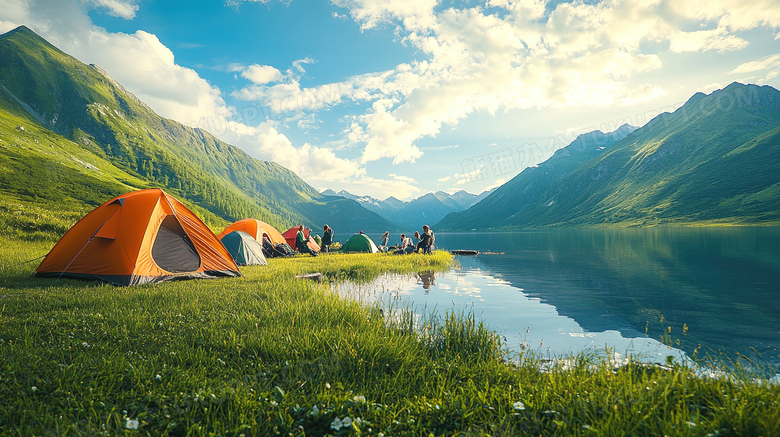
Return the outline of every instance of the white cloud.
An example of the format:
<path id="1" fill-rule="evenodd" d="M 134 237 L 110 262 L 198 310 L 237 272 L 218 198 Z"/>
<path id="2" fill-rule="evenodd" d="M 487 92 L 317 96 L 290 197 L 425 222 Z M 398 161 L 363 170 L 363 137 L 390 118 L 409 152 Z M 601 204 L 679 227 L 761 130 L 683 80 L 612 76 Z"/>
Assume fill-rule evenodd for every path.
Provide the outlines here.
<path id="1" fill-rule="evenodd" d="M 240 147 L 258 159 L 274 161 L 291 170 L 308 182 L 313 183 L 328 181 L 346 181 L 365 176 L 365 169 L 360 168 L 359 165 L 349 160 L 338 158 L 331 150 L 314 146 L 307 143 L 300 147 L 295 147 L 288 138 L 269 123 L 262 123 L 256 127 L 252 127 L 242 124 L 237 124 L 220 136 L 222 140 Z"/>
<path id="2" fill-rule="evenodd" d="M 105 9 L 108 15 L 129 19 L 134 18 L 136 12 L 139 8 L 135 1 L 109 0 L 87 0 L 86 3 L 90 4 L 100 9 Z"/>
<path id="3" fill-rule="evenodd" d="M 668 92 L 658 83 L 632 84 L 629 79 L 636 74 L 663 68 L 661 57 L 655 53 L 645 53 L 641 48 L 644 43 L 659 46 L 666 42 L 673 53 L 705 51 L 725 52 L 742 49 L 749 43 L 734 32 L 762 26 L 780 27 L 780 2 L 768 0 L 745 2 L 738 0 L 694 0 L 690 2 L 629 0 L 609 0 L 591 4 L 579 2 L 559 3 L 546 13 L 544 0 L 489 0 L 487 6 L 500 10 L 480 8 L 434 10 L 436 1 L 398 2 L 387 0 L 336 0 L 333 4 L 347 9 L 350 16 L 365 30 L 383 23 L 395 24 L 402 39 L 426 56 L 425 60 L 397 66 L 394 70 L 351 78 L 344 83 L 343 96 L 374 102 L 370 110 L 354 119 L 347 133 L 354 145 L 364 147 L 362 163 L 390 157 L 394 163 L 413 162 L 423 153 L 414 143 L 424 137 L 435 137 L 445 125 L 454 126 L 474 112 L 521 108 L 632 105 L 664 96 Z M 701 25 L 700 30 L 689 31 L 693 23 Z"/>
<path id="4" fill-rule="evenodd" d="M 404 182 L 410 184 L 414 184 L 416 183 L 415 179 L 411 177 L 393 174 L 392 173 L 387 176 L 389 176 L 394 179 L 392 180 Z"/>
<path id="5" fill-rule="evenodd" d="M 499 178 L 491 184 L 486 187 L 484 191 L 488 191 L 498 187 L 505 184 L 508 180 L 503 178 Z"/>
<path id="6" fill-rule="evenodd" d="M 717 22 L 718 26 L 726 28 L 732 31 L 752 29 L 759 26 L 780 27 L 780 3 L 773 0 L 757 0 L 748 2 L 737 0 L 692 0 L 684 2 L 676 2 L 669 0 L 668 3 L 664 2 L 663 6 L 671 6 L 671 9 L 684 18 Z"/>
<path id="7" fill-rule="evenodd" d="M 88 36 L 88 46 L 82 49 L 76 49 L 77 57 L 84 61 L 98 64 L 128 89 L 162 116 L 187 124 L 218 114 L 224 114 L 228 112 L 219 90 L 200 77 L 196 71 L 176 65 L 173 53 L 158 40 L 156 36 L 140 30 L 133 35 L 121 34 L 110 34 L 100 30 L 92 30 Z"/>
<path id="8" fill-rule="evenodd" d="M 745 74 L 757 72 L 762 72 L 763 77 L 759 76 L 744 77 L 740 80 L 761 84 L 769 82 L 780 75 L 780 54 L 776 54 L 765 57 L 759 60 L 745 63 L 742 64 L 730 72 L 732 74 Z"/>
<path id="9" fill-rule="evenodd" d="M 714 30 L 710 30 L 690 32 L 677 32 L 671 39 L 671 52 L 691 52 L 703 50 L 716 50 L 720 52 L 738 50 L 747 46 L 748 42 L 736 36 L 727 34 L 727 29 L 719 28 Z"/>
<path id="10" fill-rule="evenodd" d="M 445 150 L 454 149 L 458 148 L 460 146 L 458 145 L 446 145 L 448 146 L 429 147 L 425 147 L 420 150 L 428 151 L 437 152 Z M 495 145 L 495 142 L 494 144 L 491 145 Z"/>
<path id="11" fill-rule="evenodd" d="M 306 74 L 303 64 L 315 62 L 309 58 L 304 58 L 293 62 L 290 68 L 283 73 L 274 67 L 265 65 L 253 65 L 248 67 L 233 65 L 228 68 L 232 71 L 241 71 L 241 75 L 254 83 L 232 92 L 231 96 L 239 100 L 257 103 L 276 115 L 282 115 L 286 118 L 298 118 L 305 117 L 307 113 L 341 102 L 343 84 L 335 83 L 312 88 L 302 88 L 300 84 L 301 76 Z"/>
<path id="12" fill-rule="evenodd" d="M 439 183 L 440 182 L 446 182 L 452 178 L 448 176 L 446 177 L 445 177 L 437 179 Z"/>
<path id="13" fill-rule="evenodd" d="M 3 34 L 8 32 L 20 26 L 19 25 L 19 24 L 13 22 L 0 20 L 0 34 Z"/>
<path id="14" fill-rule="evenodd" d="M 746 73 L 765 70 L 777 67 L 780 67 L 780 54 L 776 54 L 774 55 L 768 56 L 760 60 L 756 61 L 747 62 L 740 65 L 729 73 L 732 74 Z"/>
<path id="15" fill-rule="evenodd" d="M 645 101 L 649 101 L 668 94 L 664 89 L 657 85 L 645 84 L 633 90 L 632 93 L 625 97 L 621 103 L 621 105 L 626 106 L 634 105 Z"/>
<path id="16" fill-rule="evenodd" d="M 462 185 L 483 179 L 484 179 L 484 172 L 486 168 L 486 163 L 483 161 L 475 165 L 469 165 L 470 168 L 466 168 L 464 163 L 464 173 L 455 173 L 454 177 L 456 180 L 455 186 Z"/>
<path id="17" fill-rule="evenodd" d="M 363 30 L 372 28 L 381 23 L 391 22 L 397 20 L 401 21 L 406 29 L 427 29 L 435 22 L 433 10 L 437 4 L 437 0 L 398 1 L 394 0 L 335 0 L 333 3 L 348 10 L 353 19 L 360 24 Z"/>
<path id="18" fill-rule="evenodd" d="M 283 77 L 280 71 L 271 66 L 254 64 L 244 69 L 241 73 L 241 75 L 256 84 L 260 84 L 260 85 L 281 80 Z"/>
<path id="19" fill-rule="evenodd" d="M 225 0 L 226 5 L 231 7 L 238 8 L 241 4 L 246 2 L 251 3 L 257 3 L 264 4 L 269 2 L 271 0 Z"/>

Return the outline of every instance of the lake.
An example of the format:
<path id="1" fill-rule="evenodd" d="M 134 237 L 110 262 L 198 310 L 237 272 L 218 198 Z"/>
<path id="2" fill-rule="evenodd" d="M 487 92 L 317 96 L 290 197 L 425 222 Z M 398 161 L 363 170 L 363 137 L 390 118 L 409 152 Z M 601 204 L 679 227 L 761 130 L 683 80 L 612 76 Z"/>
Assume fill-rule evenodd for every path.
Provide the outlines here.
<path id="1" fill-rule="evenodd" d="M 341 294 L 365 301 L 382 301 L 384 305 L 396 304 L 413 305 L 419 311 L 471 310 L 507 339 L 508 347 L 518 350 L 522 345 L 558 357 L 584 350 L 611 348 L 621 354 L 640 355 L 651 361 L 663 361 L 668 354 L 680 358 L 695 351 L 733 358 L 740 354 L 780 367 L 780 227 L 728 227 L 716 228 L 576 229 L 499 233 L 436 234 L 439 249 L 473 249 L 482 252 L 477 256 L 457 256 L 458 266 L 451 271 L 440 273 L 422 272 L 413 276 L 386 275 L 367 285 L 349 285 L 339 288 Z M 660 343 L 665 332 L 671 339 L 673 348 Z"/>

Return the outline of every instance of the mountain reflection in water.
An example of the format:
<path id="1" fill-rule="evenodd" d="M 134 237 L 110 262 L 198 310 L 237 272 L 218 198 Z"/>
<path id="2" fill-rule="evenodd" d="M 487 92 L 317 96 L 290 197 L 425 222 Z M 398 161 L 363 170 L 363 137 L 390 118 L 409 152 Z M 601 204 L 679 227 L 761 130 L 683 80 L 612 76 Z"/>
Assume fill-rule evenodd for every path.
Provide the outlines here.
<path id="1" fill-rule="evenodd" d="M 503 254 L 456 257 L 460 266 L 452 271 L 435 274 L 424 272 L 412 277 L 383 276 L 373 283 L 359 288 L 360 299 L 386 299 L 407 300 L 416 307 L 464 310 L 471 309 L 494 329 L 509 337 L 509 345 L 541 343 L 542 349 L 558 355 L 590 348 L 613 347 L 616 351 L 660 356 L 670 352 L 660 349 L 658 339 L 668 332 L 677 348 L 689 354 L 701 345 L 700 353 L 723 353 L 733 358 L 739 352 L 780 366 L 780 228 L 666 228 L 599 230 L 574 229 L 511 233 L 449 234 L 437 232 L 437 244 L 443 249 L 472 249 Z"/>

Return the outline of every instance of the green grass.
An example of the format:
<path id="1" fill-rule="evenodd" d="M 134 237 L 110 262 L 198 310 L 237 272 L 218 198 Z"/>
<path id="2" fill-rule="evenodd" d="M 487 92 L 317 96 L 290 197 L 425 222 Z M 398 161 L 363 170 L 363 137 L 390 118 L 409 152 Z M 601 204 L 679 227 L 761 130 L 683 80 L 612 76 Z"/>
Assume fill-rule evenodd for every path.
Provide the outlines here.
<path id="1" fill-rule="evenodd" d="M 326 283 L 332 280 L 368 281 L 384 271 L 404 273 L 447 269 L 452 261 L 448 254 L 398 256 L 338 254 L 270 260 L 270 266 L 242 268 L 243 278 L 178 282 L 125 288 L 81 282 L 28 279 L 38 262 L 19 264 L 45 252 L 52 243 L 5 239 L 0 250 L 0 435 L 380 435 L 409 435 L 754 436 L 780 435 L 780 387 L 737 377 L 699 378 L 687 367 L 650 367 L 634 362 L 616 369 L 598 355 L 581 355 L 551 368 L 527 353 L 515 364 L 506 362 L 508 351 L 499 338 L 471 314 L 415 315 L 407 310 L 391 324 L 374 309 L 337 297 Z M 295 278 L 299 273 L 322 272 L 328 280 L 323 284 Z M 349 416 L 352 425 L 336 430 L 330 425 Z M 138 429 L 128 429 L 128 420 L 138 421 Z"/>

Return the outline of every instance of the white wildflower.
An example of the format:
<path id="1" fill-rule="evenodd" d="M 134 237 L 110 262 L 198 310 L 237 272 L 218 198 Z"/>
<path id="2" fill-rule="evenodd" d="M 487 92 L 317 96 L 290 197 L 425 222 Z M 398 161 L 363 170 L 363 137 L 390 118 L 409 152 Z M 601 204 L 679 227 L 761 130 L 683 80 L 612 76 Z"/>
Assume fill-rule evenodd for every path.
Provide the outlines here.
<path id="1" fill-rule="evenodd" d="M 337 431 L 340 430 L 343 425 L 341 420 L 337 417 L 332 421 L 331 426 L 331 428 Z"/>
<path id="2" fill-rule="evenodd" d="M 366 400 L 365 396 L 359 395 L 353 397 L 353 400 L 357 402 L 366 402 Z"/>
<path id="3" fill-rule="evenodd" d="M 518 401 L 513 404 L 513 408 L 516 410 L 524 410 L 525 408 L 523 402 Z"/>
<path id="4" fill-rule="evenodd" d="M 315 404 L 312 409 L 310 413 L 310 415 L 315 416 L 319 413 L 319 409 Z"/>
<path id="5" fill-rule="evenodd" d="M 159 374 L 158 373 L 155 377 L 155 378 L 157 381 L 161 381 L 162 379 L 161 375 Z"/>
<path id="6" fill-rule="evenodd" d="M 37 391 L 37 387 L 36 386 L 32 386 L 31 388 L 32 392 L 33 392 Z"/>
<path id="7" fill-rule="evenodd" d="M 128 418 L 126 424 L 126 428 L 129 429 L 138 429 L 139 421 L 137 420 L 132 420 Z"/>
<path id="8" fill-rule="evenodd" d="M 270 402 L 272 406 L 276 406 L 279 404 L 275 401 L 272 401 Z"/>
<path id="9" fill-rule="evenodd" d="M 80 344 L 84 347 L 90 347 L 90 346 L 87 342 L 83 342 Z"/>
<path id="10" fill-rule="evenodd" d="M 331 385 L 330 384 L 326 382 L 325 387 L 327 388 L 325 389 L 330 389 L 331 387 Z"/>
<path id="11" fill-rule="evenodd" d="M 352 419 L 351 418 L 347 416 L 342 421 L 342 426 L 345 427 L 351 427 L 352 423 Z"/>

